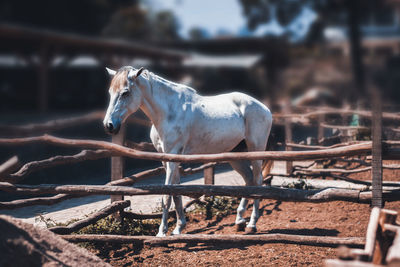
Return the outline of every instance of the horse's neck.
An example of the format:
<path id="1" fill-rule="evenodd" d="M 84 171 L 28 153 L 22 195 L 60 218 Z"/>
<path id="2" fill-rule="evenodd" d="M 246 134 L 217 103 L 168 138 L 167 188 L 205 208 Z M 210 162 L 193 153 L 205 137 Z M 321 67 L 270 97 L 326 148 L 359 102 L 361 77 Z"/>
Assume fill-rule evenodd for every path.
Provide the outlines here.
<path id="1" fill-rule="evenodd" d="M 148 116 L 155 126 L 158 129 L 162 122 L 165 121 L 170 113 L 174 113 L 176 112 L 175 108 L 177 108 L 182 100 L 181 97 L 183 93 L 176 89 L 179 85 L 168 81 L 157 76 L 149 72 L 149 85 L 151 86 L 145 88 L 143 92 L 143 103 L 141 108 L 146 115 Z"/>

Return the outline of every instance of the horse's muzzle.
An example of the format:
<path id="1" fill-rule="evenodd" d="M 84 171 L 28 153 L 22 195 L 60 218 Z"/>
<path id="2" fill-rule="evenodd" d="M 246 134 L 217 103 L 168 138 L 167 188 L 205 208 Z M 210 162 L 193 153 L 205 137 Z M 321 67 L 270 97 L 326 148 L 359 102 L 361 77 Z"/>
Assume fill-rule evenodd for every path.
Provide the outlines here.
<path id="1" fill-rule="evenodd" d="M 111 122 L 109 122 L 104 124 L 105 131 L 109 134 L 116 134 L 118 133 L 120 129 L 120 125 L 119 124 L 116 126 Z"/>

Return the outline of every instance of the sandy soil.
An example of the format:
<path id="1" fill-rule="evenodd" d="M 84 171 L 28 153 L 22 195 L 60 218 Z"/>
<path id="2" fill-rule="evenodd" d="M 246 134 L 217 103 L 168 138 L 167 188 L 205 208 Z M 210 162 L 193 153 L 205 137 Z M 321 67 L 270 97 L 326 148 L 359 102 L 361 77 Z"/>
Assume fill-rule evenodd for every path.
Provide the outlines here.
<path id="1" fill-rule="evenodd" d="M 223 246 L 206 246 L 202 245 L 190 246 L 182 244 L 172 244 L 166 247 L 137 248 L 130 245 L 105 248 L 100 251 L 94 251 L 102 258 L 114 266 L 192 266 L 196 265 L 207 266 L 322 266 L 324 259 L 337 257 L 337 250 L 333 248 L 299 245 L 277 244 L 253 245 L 245 246 L 232 246 L 228 244 Z M 370 212 L 370 205 L 343 202 L 339 201 L 318 204 L 274 201 L 264 199 L 261 204 L 262 215 L 257 225 L 259 233 L 280 233 L 346 237 L 364 237 L 367 226 Z M 188 226 L 184 233 L 193 234 L 199 233 L 208 234 L 230 234 L 235 233 L 234 221 L 235 213 L 220 219 L 205 220 L 204 215 L 192 214 L 189 218 Z M 400 171 L 384 170 L 384 181 L 400 181 Z M 385 207 L 393 210 L 400 211 L 400 202 L 386 203 Z M 353 174 L 351 177 L 366 180 L 370 179 L 370 173 Z M 246 213 L 248 218 L 251 212 L 251 208 Z"/>

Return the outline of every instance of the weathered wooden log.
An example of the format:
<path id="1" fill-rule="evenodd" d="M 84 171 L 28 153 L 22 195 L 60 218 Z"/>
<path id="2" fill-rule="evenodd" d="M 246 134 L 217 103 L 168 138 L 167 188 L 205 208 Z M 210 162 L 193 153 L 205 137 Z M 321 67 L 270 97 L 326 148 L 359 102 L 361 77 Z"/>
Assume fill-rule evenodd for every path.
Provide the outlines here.
<path id="1" fill-rule="evenodd" d="M 137 143 L 134 142 L 129 140 L 125 140 L 125 146 L 133 149 L 142 151 L 157 152 L 157 151 L 152 143 L 145 142 Z"/>
<path id="2" fill-rule="evenodd" d="M 397 233 L 393 241 L 393 243 L 391 247 L 389 248 L 386 259 L 387 264 L 392 267 L 396 266 L 400 266 L 400 231 L 397 231 Z"/>
<path id="3" fill-rule="evenodd" d="M 7 177 L 10 174 L 18 169 L 21 165 L 17 156 L 13 156 L 5 162 L 0 165 L 0 181 L 1 181 L 3 177 Z"/>
<path id="4" fill-rule="evenodd" d="M 362 117 L 368 118 L 372 118 L 372 111 L 362 110 L 339 109 L 337 108 L 318 108 L 318 110 L 309 112 L 308 113 L 298 114 L 293 113 L 291 114 L 274 114 L 274 119 L 283 118 L 316 118 L 320 115 L 337 115 L 335 114 L 344 115 L 351 115 L 356 114 Z M 400 115 L 397 113 L 382 112 L 382 118 L 385 120 L 391 120 L 396 121 L 400 120 Z"/>
<path id="5" fill-rule="evenodd" d="M 0 145 L 22 145 L 37 142 L 42 142 L 55 145 L 74 147 L 83 147 L 95 149 L 106 149 L 117 153 L 121 156 L 151 160 L 162 161 L 185 162 L 216 162 L 238 160 L 285 160 L 289 161 L 300 160 L 321 159 L 368 154 L 371 150 L 371 143 L 364 143 L 330 149 L 323 149 L 316 151 L 268 151 L 246 152 L 231 152 L 216 154 L 186 155 L 159 153 L 139 151 L 108 142 L 103 141 L 85 140 L 60 138 L 48 135 L 36 137 L 7 139 L 0 139 Z"/>
<path id="6" fill-rule="evenodd" d="M 366 234 L 366 241 L 364 250 L 366 255 L 368 256 L 368 260 L 371 261 L 375 250 L 375 245 L 379 222 L 380 208 L 374 207 L 371 212 L 369 221 Z"/>
<path id="7" fill-rule="evenodd" d="M 349 170 L 345 169 L 328 168 L 326 169 L 316 169 L 318 168 L 310 169 L 303 168 L 301 169 L 297 169 L 295 172 L 308 174 L 306 173 L 315 174 L 320 174 L 333 173 L 350 174 L 364 172 L 370 171 L 371 169 L 370 165 L 369 167 L 354 169 Z"/>
<path id="8" fill-rule="evenodd" d="M 314 150 L 327 149 L 340 147 L 357 144 L 364 143 L 370 143 L 370 141 L 353 141 L 351 142 L 340 143 L 333 145 L 329 146 L 315 145 L 310 145 L 291 143 L 287 143 L 286 146 L 296 148 L 298 148 L 310 150 Z"/>
<path id="9" fill-rule="evenodd" d="M 364 245 L 365 239 L 361 237 L 341 237 L 319 236 L 306 236 L 300 235 L 278 234 L 243 235 L 215 235 L 195 234 L 197 235 L 182 234 L 182 235 L 169 236 L 165 237 L 143 236 L 102 235 L 65 235 L 61 237 L 72 243 L 86 242 L 105 243 L 103 242 L 114 243 L 137 243 L 151 246 L 158 245 L 164 245 L 176 243 L 200 243 L 213 245 L 220 244 L 231 244 L 235 245 L 256 244 L 275 243 L 298 244 L 316 246 L 338 247 L 339 246 L 344 245 L 352 247 L 361 247 Z"/>
<path id="10" fill-rule="evenodd" d="M 393 234 L 397 234 L 397 232 L 400 232 L 400 226 L 398 225 L 397 225 L 386 223 L 385 222 L 382 228 L 383 232 L 385 232 L 389 233 L 389 232 Z"/>
<path id="11" fill-rule="evenodd" d="M 379 228 L 376 235 L 376 243 L 375 250 L 372 261 L 375 264 L 385 264 L 386 257 L 390 246 L 392 245 L 393 239 L 393 235 L 385 235 L 384 230 L 384 225 L 387 224 L 395 224 L 398 213 L 395 211 L 390 210 L 386 209 L 382 209 L 380 210 L 379 219 Z"/>
<path id="12" fill-rule="evenodd" d="M 321 169 L 313 168 L 315 169 L 300 168 L 302 169 L 296 168 L 298 169 L 294 172 L 300 173 L 307 174 L 307 173 L 312 174 L 322 174 L 331 173 L 350 174 L 364 172 L 370 171 L 373 168 L 370 166 L 367 167 L 354 169 L 337 169 L 333 168 Z M 400 169 L 400 165 L 396 164 L 389 164 L 381 166 L 386 169 Z"/>
<path id="13" fill-rule="evenodd" d="M 49 133 L 55 131 L 89 123 L 95 121 L 102 120 L 104 116 L 104 111 L 95 111 L 87 114 L 75 116 L 70 116 L 67 118 L 62 118 L 51 120 L 41 123 L 33 123 L 22 125 L 0 125 L 0 133 L 3 135 L 15 135 L 19 136 Z M 148 127 L 150 127 L 152 123 L 148 120 L 130 116 L 127 120 L 128 123 L 132 123 Z"/>
<path id="14" fill-rule="evenodd" d="M 4 135 L 26 135 L 41 134 L 72 127 L 101 119 L 105 113 L 102 111 L 96 111 L 87 114 L 75 116 L 73 117 L 50 120 L 46 122 L 40 123 L 33 123 L 22 125 L 0 125 L 0 132 Z"/>
<path id="15" fill-rule="evenodd" d="M 202 195 L 211 196 L 219 195 L 220 196 L 243 197 L 259 199 L 271 199 L 287 201 L 304 202 L 310 202 L 347 201 L 361 203 L 369 203 L 371 199 L 371 192 L 361 192 L 358 190 L 353 190 L 329 188 L 321 190 L 309 190 L 289 189 L 260 186 L 228 186 L 194 185 L 150 185 L 133 187 L 119 186 L 81 185 L 14 185 L 0 181 L 0 190 L 13 193 L 30 194 L 34 195 L 41 194 L 58 194 L 99 195 L 147 195 L 151 194 L 174 195 L 182 195 L 196 198 Z M 400 190 L 385 192 L 385 201 L 395 201 L 400 199 Z"/>
<path id="16" fill-rule="evenodd" d="M 111 159 L 111 181 L 115 181 L 124 178 L 125 162 L 125 158 L 123 157 L 117 156 L 113 156 Z M 117 134 L 112 135 L 112 143 L 120 145 L 123 145 L 125 141 L 126 131 L 126 124 L 122 124 L 120 130 Z M 113 195 L 110 197 L 111 201 L 111 202 L 124 200 L 124 196 L 122 195 Z M 115 214 L 115 219 L 120 219 L 119 215 Z"/>
<path id="17" fill-rule="evenodd" d="M 0 202 L 0 209 L 14 209 L 19 208 L 36 205 L 53 205 L 68 199 L 83 197 L 80 195 L 76 195 L 58 194 L 51 197 L 41 197 L 25 199 L 17 200 L 6 202 Z M 112 182 L 107 183 L 106 185 L 130 185 L 136 182 L 152 176 L 158 173 L 162 173 L 164 171 L 163 167 L 153 169 L 144 171 Z"/>
<path id="18" fill-rule="evenodd" d="M 130 201 L 128 200 L 124 200 L 126 201 L 116 201 L 104 208 L 99 211 L 92 214 L 88 217 L 84 219 L 71 224 L 67 226 L 60 226 L 52 227 L 47 230 L 49 230 L 57 234 L 70 234 L 70 233 L 78 231 L 83 228 L 98 221 L 99 220 L 106 217 L 111 214 L 124 209 L 130 206 Z"/>
<path id="19" fill-rule="evenodd" d="M 73 198 L 82 197 L 79 195 L 75 195 L 60 194 L 50 197 L 42 197 L 17 200 L 6 202 L 0 202 L 0 209 L 14 209 L 28 206 L 39 205 L 52 205 L 63 201 L 69 199 Z M 164 173 L 165 171 L 164 167 L 160 167 L 148 170 L 140 172 L 136 174 L 111 182 L 110 182 L 105 185 L 131 185 L 137 182 L 141 181 L 150 177 Z M 181 171 L 181 175 L 187 175 L 199 172 L 208 167 L 217 165 L 214 163 L 208 163 L 203 165 L 196 168 L 187 168 Z"/>
<path id="20" fill-rule="evenodd" d="M 357 260 L 351 261 L 347 260 L 335 259 L 326 259 L 323 266 L 326 267 L 382 267 L 369 262 L 367 262 Z"/>
<path id="21" fill-rule="evenodd" d="M 140 181 L 142 181 L 150 177 L 151 177 L 165 173 L 165 168 L 163 167 L 160 167 L 152 169 L 143 171 L 137 174 L 136 174 L 126 177 L 116 180 L 110 182 L 105 185 L 116 186 L 124 186 L 131 185 Z"/>
<path id="22" fill-rule="evenodd" d="M 271 180 L 270 185 L 275 187 L 298 188 L 304 187 L 308 189 L 314 189 L 335 188 L 350 189 L 354 190 L 367 191 L 371 189 L 370 186 L 362 184 L 355 184 L 350 182 L 344 181 L 331 180 L 321 179 L 304 179 L 294 178 L 279 176 L 274 176 Z"/>
<path id="23" fill-rule="evenodd" d="M 55 204 L 66 200 L 69 199 L 83 197 L 78 195 L 57 194 L 57 195 L 49 197 L 40 197 L 25 199 L 21 199 L 5 202 L 0 202 L 0 210 L 3 209 L 15 209 L 29 206 L 40 205 L 47 205 L 47 206 Z"/>
<path id="24" fill-rule="evenodd" d="M 349 130 L 366 130 L 370 129 L 369 127 L 361 126 L 350 126 L 336 125 L 332 125 L 324 123 L 321 123 L 321 127 L 331 129 Z"/>
<path id="25" fill-rule="evenodd" d="M 146 170 L 134 175 L 110 182 L 106 185 L 118 185 L 122 186 L 131 185 L 140 181 L 142 181 L 150 177 L 151 177 L 165 173 L 165 168 L 163 167 L 159 167 L 154 169 Z M 184 169 L 180 166 L 179 170 L 182 176 L 189 175 L 200 172 L 207 168 L 216 166 L 216 163 L 207 163 L 195 168 L 188 168 Z"/>
<path id="26" fill-rule="evenodd" d="M 106 150 L 84 150 L 79 153 L 74 155 L 64 156 L 59 155 L 42 160 L 29 162 L 23 165 L 16 173 L 10 174 L 7 176 L 0 177 L 0 181 L 5 181 L 13 183 L 17 183 L 24 179 L 27 175 L 35 171 L 36 171 L 61 165 L 68 164 L 77 163 L 89 160 L 97 160 L 103 158 L 109 157 L 113 155 L 113 152 Z"/>

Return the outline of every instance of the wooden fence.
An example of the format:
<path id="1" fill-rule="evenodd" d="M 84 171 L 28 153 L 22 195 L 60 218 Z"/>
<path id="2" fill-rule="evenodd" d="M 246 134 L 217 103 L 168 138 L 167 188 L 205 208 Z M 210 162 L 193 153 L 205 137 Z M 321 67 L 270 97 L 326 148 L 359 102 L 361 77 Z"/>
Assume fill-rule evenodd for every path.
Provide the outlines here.
<path id="1" fill-rule="evenodd" d="M 62 230 L 53 229 L 54 233 L 71 233 L 117 210 L 128 218 L 149 218 L 153 215 L 141 215 L 122 212 L 129 202 L 123 201 L 123 195 L 166 194 L 198 197 L 202 195 L 213 195 L 274 199 L 286 201 L 296 201 L 319 202 L 341 200 L 362 203 L 372 203 L 376 206 L 381 207 L 384 201 L 400 201 L 399 183 L 391 183 L 392 188 L 383 192 L 382 171 L 382 159 L 400 159 L 399 141 L 382 141 L 382 123 L 374 123 L 373 141 L 347 143 L 328 147 L 320 145 L 312 147 L 303 145 L 293 144 L 291 138 L 286 138 L 286 147 L 309 148 L 313 150 L 299 151 L 266 151 L 192 155 L 178 155 L 139 150 L 143 148 L 149 148 L 149 144 L 138 144 L 126 141 L 123 128 L 119 135 L 113 137 L 113 143 L 102 141 L 70 139 L 45 135 L 32 137 L 0 138 L 0 146 L 23 145 L 34 143 L 43 143 L 61 146 L 84 148 L 80 153 L 69 156 L 56 156 L 43 160 L 26 163 L 15 172 L 9 172 L 10 168 L 3 168 L 9 171 L 0 172 L 0 190 L 9 192 L 34 195 L 49 194 L 57 194 L 51 197 L 37 197 L 0 203 L 0 209 L 10 209 L 38 204 L 51 205 L 69 198 L 91 195 L 111 195 L 114 203 L 83 221 L 78 222 Z M 217 162 L 225 162 L 235 160 L 278 160 L 291 161 L 339 159 L 343 161 L 359 162 L 359 164 L 371 164 L 368 160 L 343 158 L 344 157 L 361 156 L 372 156 L 371 165 L 373 175 L 371 183 L 372 191 L 350 189 L 328 188 L 309 190 L 267 187 L 214 186 L 214 167 Z M 32 186 L 17 184 L 29 174 L 40 169 L 88 160 L 93 160 L 112 156 L 112 166 L 111 181 L 103 186 L 44 185 Z M 127 157 L 159 161 L 170 161 L 191 163 L 196 162 L 207 163 L 197 168 L 181 170 L 182 175 L 204 171 L 206 185 L 189 186 L 185 185 L 126 187 L 139 181 L 164 172 L 163 167 L 149 170 L 124 178 L 122 157 Z M 0 126 L 8 134 L 12 133 L 18 136 L 23 136 L 33 132 L 39 134 L 101 118 L 100 113 L 92 113 L 84 116 L 25 126 Z M 357 238 L 341 240 L 330 237 L 303 237 L 262 235 L 255 238 L 243 238 L 242 242 L 296 242 L 308 244 L 329 244 L 334 247 L 343 244 L 359 247 L 364 239 Z M 235 237 L 220 237 L 210 238 L 181 236 L 183 237 L 165 238 L 177 242 L 223 242 L 242 239 Z M 103 242 L 136 242 L 131 237 L 70 237 L 66 240 L 76 241 L 89 240 Z M 324 115 L 339 111 L 323 110 L 302 115 L 296 117 L 316 117 L 321 125 Z M 333 178 L 341 177 L 337 173 L 344 174 L 345 170 L 330 169 L 314 170 L 314 174 L 330 173 Z M 285 116 L 285 127 L 287 136 L 291 137 L 290 126 L 296 116 Z M 162 243 L 164 239 L 142 238 L 138 237 L 139 242 Z M 383 113 L 382 118 L 399 121 L 400 115 Z M 373 113 L 365 111 L 356 111 L 362 116 L 371 117 Z M 310 174 L 308 169 L 302 169 L 303 173 Z M 140 120 L 142 126 L 150 123 Z M 13 167 L 21 164 L 14 160 Z M 301 171 L 293 165 L 292 170 Z M 345 114 L 354 114 L 346 109 Z M 323 137 L 322 131 L 317 137 Z M 123 146 L 128 143 L 130 147 Z"/>

